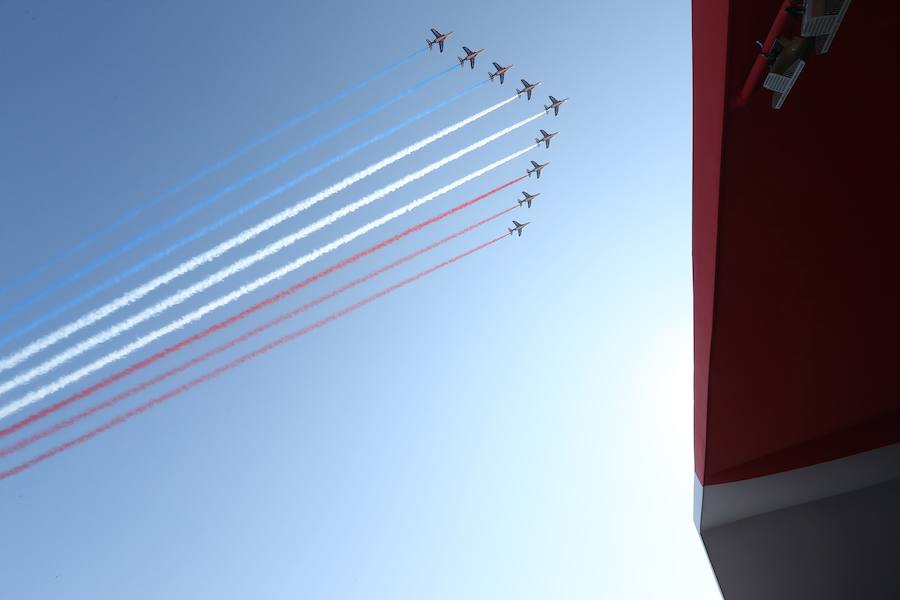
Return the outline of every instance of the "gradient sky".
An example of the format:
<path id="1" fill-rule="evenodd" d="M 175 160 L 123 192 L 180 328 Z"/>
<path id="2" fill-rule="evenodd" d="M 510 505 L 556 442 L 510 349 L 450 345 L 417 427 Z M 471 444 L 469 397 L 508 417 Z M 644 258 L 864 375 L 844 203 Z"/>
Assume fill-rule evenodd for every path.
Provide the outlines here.
<path id="1" fill-rule="evenodd" d="M 455 31 L 444 54 L 425 54 L 143 215 L 108 238 L 0 300 L 3 309 L 198 199 L 454 62 L 462 44 L 487 49 L 474 70 L 457 71 L 338 136 L 0 326 L 2 334 L 309 167 L 485 77 L 491 61 L 516 64 L 503 87 L 494 82 L 298 186 L 88 303 L 94 307 L 344 176 L 509 95 L 520 77 L 544 82 L 533 102 L 521 100 L 369 178 L 145 300 L 140 307 L 397 178 L 535 112 L 549 93 L 574 98 L 561 110 L 401 190 L 71 364 L 79 365 L 351 229 L 529 143 L 539 127 L 560 132 L 551 149 L 532 152 L 188 328 L 192 332 L 368 245 L 523 173 L 528 159 L 552 160 L 540 181 L 528 180 L 341 272 L 233 329 L 237 333 L 511 204 L 521 189 L 543 193 L 530 211 L 516 210 L 510 217 L 533 222 L 522 238 L 508 239 L 10 480 L 0 482 L 0 578 L 3 598 L 192 598 L 719 598 L 692 519 L 692 358 L 690 230 L 690 4 L 686 2 L 520 2 L 486 7 L 482 2 L 325 2 L 307 10 L 300 2 L 34 2 L 0 0 L 0 207 L 0 282 L 7 281 L 250 140 L 423 45 L 429 27 Z M 256 346 L 505 231 L 499 220 L 327 304 L 249 344 Z M 104 421 L 100 417 L 28 451 L 30 456 Z M 137 353 L 143 357 L 183 336 L 176 334 Z M 184 358 L 227 339 L 221 335 L 195 346 Z M 158 393 L 207 369 L 201 368 L 155 389 Z M 179 362 L 175 357 L 144 372 L 155 374 Z M 149 391 L 104 418 L 155 396 Z M 111 365 L 88 383 L 118 370 Z"/>

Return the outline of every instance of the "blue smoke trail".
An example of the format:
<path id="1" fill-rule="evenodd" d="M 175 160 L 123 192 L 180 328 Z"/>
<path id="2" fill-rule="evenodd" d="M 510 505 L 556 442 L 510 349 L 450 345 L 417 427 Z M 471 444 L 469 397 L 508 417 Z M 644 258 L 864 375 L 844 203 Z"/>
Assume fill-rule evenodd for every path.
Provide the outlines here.
<path id="1" fill-rule="evenodd" d="M 454 67 L 448 67 L 403 91 L 378 105 L 344 122 L 330 131 L 320 135 L 232 183 L 221 190 L 199 201 L 180 213 L 159 224 L 148 229 L 133 238 L 53 283 L 31 296 L 0 312 L 0 323 L 4 322 L 24 309 L 42 300 L 51 294 L 152 238 L 218 201 L 227 194 L 241 188 L 259 177 L 271 172 L 302 153 L 307 151 L 352 126 L 388 107 L 425 86 L 453 71 Z"/>
<path id="2" fill-rule="evenodd" d="M 214 231 L 234 219 L 244 214 L 274 197 L 294 187 L 304 180 L 345 159 L 371 145 L 381 141 L 414 122 L 457 100 L 486 84 L 488 80 L 484 80 L 468 87 L 454 95 L 444 99 L 399 123 L 350 148 L 304 172 L 263 195 L 241 206 L 217 220 L 197 230 L 166 248 L 146 258 L 69 301 L 16 330 L 0 339 L 0 348 L 43 323 L 78 305 L 150 265 L 166 257 L 180 248 Z"/>
<path id="3" fill-rule="evenodd" d="M 23 274 L 0 286 L 0 294 L 4 294 L 29 281 L 40 274 L 87 247 L 119 227 L 135 219 L 145 211 L 153 207 L 234 161 L 261 145 L 378 79 L 387 75 L 425 52 L 423 48 L 404 57 L 398 61 L 380 70 L 357 83 L 324 100 L 310 109 L 293 117 L 257 139 L 239 148 L 224 158 L 205 167 L 141 205 L 132 209 L 115 220 L 86 237 L 68 249 L 63 251 Z"/>

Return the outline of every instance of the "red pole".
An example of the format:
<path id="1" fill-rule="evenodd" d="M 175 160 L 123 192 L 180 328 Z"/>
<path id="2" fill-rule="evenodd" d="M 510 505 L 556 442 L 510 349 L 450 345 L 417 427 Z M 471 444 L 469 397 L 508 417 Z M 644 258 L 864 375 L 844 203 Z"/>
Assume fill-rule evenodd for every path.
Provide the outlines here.
<path id="1" fill-rule="evenodd" d="M 732 98 L 730 105 L 731 109 L 745 106 L 762 79 L 765 71 L 765 57 L 761 53 L 756 59 L 738 95 Z M 777 39 L 781 34 L 787 22 L 789 15 L 786 10 L 791 6 L 791 0 L 784 0 L 781 5 L 763 45 L 763 53 L 769 52 Z"/>

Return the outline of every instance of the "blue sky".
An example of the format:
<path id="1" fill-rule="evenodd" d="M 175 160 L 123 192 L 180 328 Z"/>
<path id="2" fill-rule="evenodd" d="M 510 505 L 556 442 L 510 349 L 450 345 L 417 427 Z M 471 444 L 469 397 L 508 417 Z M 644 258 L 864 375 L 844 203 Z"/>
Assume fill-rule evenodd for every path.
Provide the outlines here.
<path id="1" fill-rule="evenodd" d="M 160 205 L 96 245 L 1 299 L 3 309 L 250 171 L 455 62 L 461 44 L 487 49 L 474 70 L 456 71 L 285 165 L 0 326 L 4 334 L 287 179 L 485 77 L 491 60 L 516 64 L 503 87 L 493 82 L 329 169 L 73 311 L 73 318 L 370 163 L 508 96 L 520 77 L 544 82 L 533 102 L 518 101 L 354 186 L 149 298 L 141 307 L 345 204 L 539 110 L 548 93 L 573 97 L 558 116 L 540 120 L 404 188 L 78 360 L 77 366 L 386 212 L 526 145 L 541 127 L 560 133 L 549 150 L 540 148 L 188 328 L 189 333 L 394 233 L 523 173 L 528 158 L 553 161 L 539 181 L 525 181 L 311 287 L 275 310 L 263 311 L 235 329 L 242 331 L 511 204 L 521 188 L 542 194 L 530 211 L 516 210 L 511 218 L 533 221 L 524 235 L 485 250 L 0 485 L 0 574 L 6 595 L 18 598 L 298 597 L 349 598 L 719 598 L 692 520 L 690 177 L 690 3 L 526 2 L 500 7 L 474 2 L 328 2 L 309 9 L 296 2 L 64 3 L 0 2 L 0 68 L 8 85 L 0 101 L 0 282 L 15 277 L 211 162 L 423 45 L 430 26 L 455 31 L 444 54 L 425 54 Z M 504 231 L 498 220 L 353 291 L 250 344 L 261 344 Z M 98 418 L 52 440 L 57 443 L 103 421 Z M 138 352 L 143 357 L 183 336 L 177 334 Z M 228 338 L 221 336 L 199 343 L 190 356 Z M 122 405 L 122 411 L 155 395 L 147 392 Z M 178 363 L 174 359 L 146 370 L 149 376 Z M 60 318 L 37 329 L 35 336 L 67 322 Z M 156 390 L 189 380 L 200 368 Z M 112 365 L 86 383 L 118 370 Z"/>

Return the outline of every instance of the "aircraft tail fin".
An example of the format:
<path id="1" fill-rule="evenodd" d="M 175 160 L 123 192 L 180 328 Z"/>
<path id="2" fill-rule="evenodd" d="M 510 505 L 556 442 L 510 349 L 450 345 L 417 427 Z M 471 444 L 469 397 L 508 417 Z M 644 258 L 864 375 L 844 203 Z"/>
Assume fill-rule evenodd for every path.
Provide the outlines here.
<path id="1" fill-rule="evenodd" d="M 546 105 L 544 105 L 545 112 L 548 112 L 549 111 L 551 107 Z"/>
<path id="2" fill-rule="evenodd" d="M 459 62 L 460 66 L 463 67 L 465 62 L 465 59 L 461 57 L 457 57 Z"/>
<path id="3" fill-rule="evenodd" d="M 431 50 L 434 43 L 434 41 L 426 39 L 426 42 L 429 50 Z"/>

